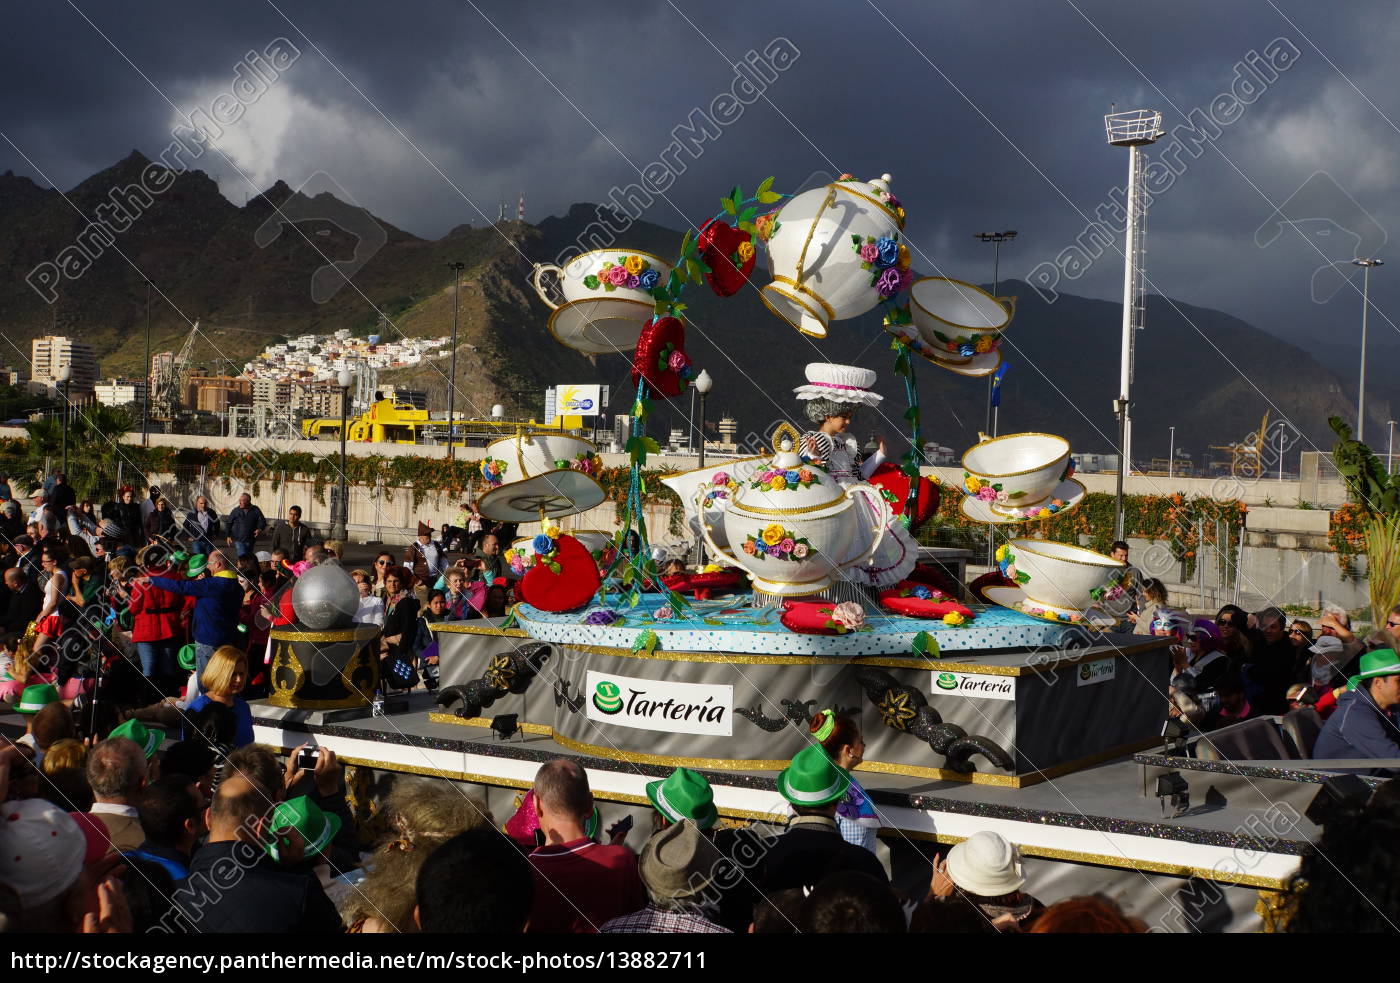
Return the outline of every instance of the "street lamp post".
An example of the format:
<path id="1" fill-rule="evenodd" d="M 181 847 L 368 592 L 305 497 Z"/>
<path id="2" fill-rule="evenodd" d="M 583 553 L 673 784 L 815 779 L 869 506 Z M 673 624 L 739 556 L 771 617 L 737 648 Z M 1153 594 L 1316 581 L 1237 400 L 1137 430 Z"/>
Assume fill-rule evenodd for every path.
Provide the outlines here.
<path id="1" fill-rule="evenodd" d="M 72 372 L 71 365 L 63 365 L 56 370 L 56 377 L 62 384 L 62 468 L 66 479 L 68 467 L 68 434 L 70 417 L 69 412 L 69 384 Z"/>
<path id="2" fill-rule="evenodd" d="M 343 368 L 338 372 L 336 381 L 341 390 L 340 458 L 338 507 L 332 523 L 332 537 L 343 542 L 347 539 L 348 513 L 347 448 L 348 410 L 348 390 L 353 381 L 353 375 L 349 369 Z"/>
<path id="3" fill-rule="evenodd" d="M 702 470 L 705 466 L 705 431 L 704 427 L 706 398 L 713 385 L 713 380 L 706 370 L 702 370 L 693 382 L 695 392 L 699 394 L 700 420 L 700 439 L 698 459 L 698 468 Z M 698 540 L 698 564 L 702 570 L 706 560 L 704 538 L 702 534 Z M 704 522 L 703 510 L 698 518 L 700 522 Z"/>
<path id="4" fill-rule="evenodd" d="M 1360 266 L 1363 270 L 1363 310 L 1361 342 L 1360 370 L 1356 435 L 1356 441 L 1363 440 L 1365 387 L 1366 379 L 1367 329 L 1367 317 L 1369 309 L 1369 275 L 1372 268 L 1384 265 L 1384 261 L 1374 258 L 1356 258 L 1351 261 L 1353 265 Z"/>
<path id="5" fill-rule="evenodd" d="M 1394 473 L 1394 439 L 1396 420 L 1388 420 L 1389 436 L 1389 440 L 1387 458 L 1387 474 Z"/>
<path id="6" fill-rule="evenodd" d="M 145 370 L 147 375 L 143 389 L 142 434 L 142 447 L 149 446 L 149 422 L 150 392 L 152 381 L 150 344 L 151 338 L 151 282 L 146 279 L 146 318 L 145 341 Z"/>
<path id="7" fill-rule="evenodd" d="M 994 262 L 993 297 L 999 292 L 999 252 L 1001 243 L 1013 240 L 1019 233 L 1015 230 L 1007 230 L 1003 232 L 974 234 L 975 238 L 985 243 L 989 242 L 994 245 Z M 994 436 L 992 399 L 994 386 L 994 375 L 988 377 L 985 432 Z"/>
<path id="8" fill-rule="evenodd" d="M 1168 427 L 1170 432 L 1169 445 L 1169 472 L 1168 477 L 1172 479 L 1174 470 L 1174 440 L 1175 426 Z"/>
<path id="9" fill-rule="evenodd" d="M 454 272 L 454 295 L 453 318 L 452 349 L 450 361 L 448 425 L 448 460 L 454 459 L 455 451 L 455 409 L 456 367 L 458 339 L 459 307 L 460 276 L 465 264 L 461 262 L 451 262 L 445 265 Z"/>

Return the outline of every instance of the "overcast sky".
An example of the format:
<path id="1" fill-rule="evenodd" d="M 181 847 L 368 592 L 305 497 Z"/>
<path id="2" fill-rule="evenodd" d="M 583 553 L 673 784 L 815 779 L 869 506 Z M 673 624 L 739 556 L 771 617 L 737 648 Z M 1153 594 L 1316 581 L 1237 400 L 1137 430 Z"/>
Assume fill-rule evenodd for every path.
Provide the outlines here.
<path id="1" fill-rule="evenodd" d="M 727 121 L 686 166 L 643 217 L 673 227 L 704 221 L 731 183 L 753 184 L 771 173 L 785 190 L 818 173 L 893 174 L 921 271 L 990 281 L 993 252 L 971 234 L 1014 227 L 1021 235 L 1002 255 L 1002 276 L 1053 278 L 1056 261 L 1125 177 L 1128 152 L 1105 144 L 1102 116 L 1111 107 L 1160 109 L 1167 132 L 1148 159 L 1166 156 L 1175 130 L 1196 110 L 1217 113 L 1202 145 L 1173 151 L 1177 166 L 1148 219 L 1147 258 L 1150 288 L 1186 302 L 1217 307 L 1284 335 L 1344 344 L 1358 331 L 1360 289 L 1313 278 L 1322 264 L 1364 253 L 1388 256 L 1387 229 L 1399 231 L 1400 7 L 1392 3 L 1227 2 L 1138 3 L 1043 0 L 956 2 L 793 3 L 665 2 L 606 6 L 522 2 L 150 3 L 40 2 L 7 3 L 3 48 L 10 81 L 0 93 L 0 165 L 65 190 L 136 148 L 155 158 L 181 118 L 232 92 L 245 54 L 287 40 L 301 54 L 261 93 L 200 164 L 236 204 L 280 178 L 295 187 L 321 171 L 373 213 L 417 235 L 436 238 L 458 223 L 483 224 L 524 191 L 529 220 L 606 197 L 664 154 L 675 128 L 733 86 L 736 61 L 789 45 L 796 55 L 739 118 Z M 1075 279 L 1063 273 L 1057 289 L 1108 298 L 1121 292 L 1121 257 L 1112 250 Z M 1400 342 L 1399 266 L 1373 276 L 1377 338 Z M 1299 226 L 1279 226 L 1274 211 L 1283 209 Z"/>

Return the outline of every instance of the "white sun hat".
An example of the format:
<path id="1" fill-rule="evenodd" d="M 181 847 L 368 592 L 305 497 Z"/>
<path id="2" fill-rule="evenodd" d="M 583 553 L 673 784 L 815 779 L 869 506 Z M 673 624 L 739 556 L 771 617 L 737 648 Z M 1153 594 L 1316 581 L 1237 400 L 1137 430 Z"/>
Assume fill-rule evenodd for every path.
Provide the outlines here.
<path id="1" fill-rule="evenodd" d="M 998 833 L 981 830 L 952 848 L 947 857 L 947 874 L 956 886 L 966 892 L 983 897 L 998 897 L 1018 891 L 1025 882 L 1019 852 L 1015 846 Z"/>
<path id="2" fill-rule="evenodd" d="M 884 399 L 881 395 L 870 390 L 877 378 L 875 371 L 868 368 L 830 363 L 808 363 L 804 371 L 808 383 L 793 390 L 800 400 L 828 399 L 838 402 L 856 403 L 872 407 L 877 405 Z"/>

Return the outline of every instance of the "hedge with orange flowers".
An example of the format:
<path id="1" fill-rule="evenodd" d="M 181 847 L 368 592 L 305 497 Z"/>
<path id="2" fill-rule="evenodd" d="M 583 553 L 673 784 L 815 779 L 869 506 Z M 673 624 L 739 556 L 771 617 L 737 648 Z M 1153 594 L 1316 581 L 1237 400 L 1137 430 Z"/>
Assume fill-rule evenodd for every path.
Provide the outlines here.
<path id="1" fill-rule="evenodd" d="M 1356 575 L 1355 559 L 1366 552 L 1364 524 L 1368 517 L 1365 509 L 1358 505 L 1348 502 L 1332 512 L 1330 518 L 1328 540 L 1337 555 L 1338 566 L 1344 576 L 1351 577 Z"/>

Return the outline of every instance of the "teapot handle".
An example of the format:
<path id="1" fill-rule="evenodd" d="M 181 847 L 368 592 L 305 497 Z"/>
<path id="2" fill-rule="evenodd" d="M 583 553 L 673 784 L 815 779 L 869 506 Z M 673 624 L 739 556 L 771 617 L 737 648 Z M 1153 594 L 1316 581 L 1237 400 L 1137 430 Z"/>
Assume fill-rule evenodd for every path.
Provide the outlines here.
<path id="1" fill-rule="evenodd" d="M 717 545 L 710 534 L 710 528 L 705 518 L 705 508 L 703 500 L 705 494 L 710 489 L 708 485 L 700 485 L 695 498 L 697 521 L 706 545 L 717 560 L 724 561 L 726 565 L 744 570 L 741 564 L 730 554 Z"/>
<path id="2" fill-rule="evenodd" d="M 535 291 L 544 303 L 553 310 L 557 310 L 561 306 L 549 296 L 541 283 L 542 276 L 551 272 L 560 280 L 562 290 L 563 270 L 555 264 L 535 264 L 530 282 Z"/>
<path id="3" fill-rule="evenodd" d="M 854 484 L 846 487 L 847 493 L 851 495 L 859 494 L 868 498 L 876 510 L 878 517 L 874 540 L 870 547 L 858 556 L 847 560 L 839 564 L 840 569 L 860 564 L 873 557 L 881 544 L 894 515 L 889 504 L 875 487 L 868 484 Z"/>

